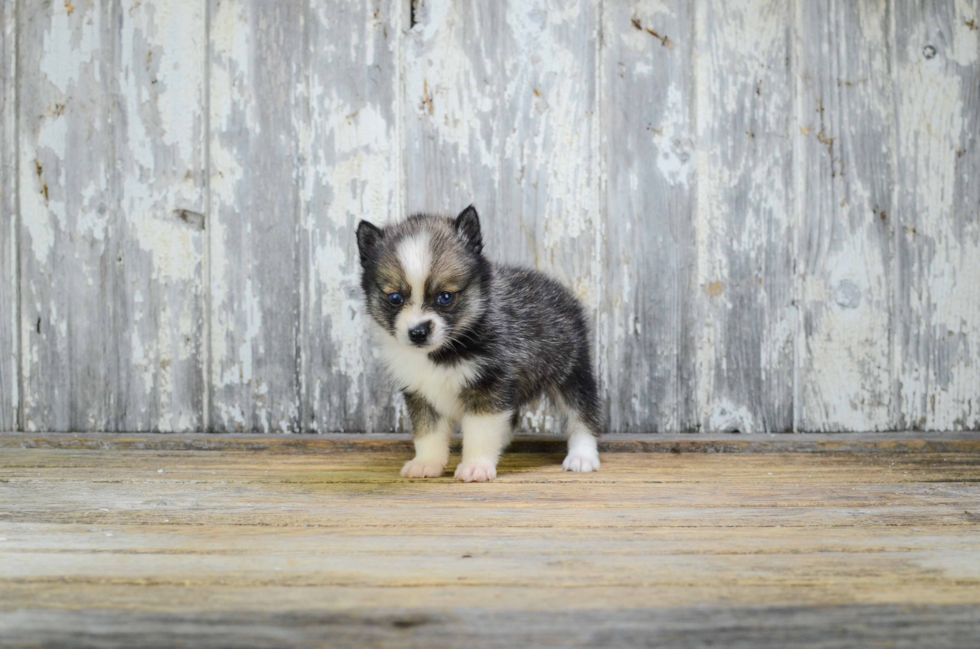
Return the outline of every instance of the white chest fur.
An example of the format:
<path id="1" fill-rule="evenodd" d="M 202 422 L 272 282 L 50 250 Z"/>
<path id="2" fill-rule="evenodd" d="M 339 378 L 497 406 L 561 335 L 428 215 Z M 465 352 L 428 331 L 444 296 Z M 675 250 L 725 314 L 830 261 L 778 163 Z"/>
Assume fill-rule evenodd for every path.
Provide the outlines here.
<path id="1" fill-rule="evenodd" d="M 462 405 L 458 396 L 465 384 L 475 378 L 478 370 L 473 362 L 463 362 L 450 366 L 436 364 L 429 360 L 428 355 L 409 348 L 389 338 L 381 346 L 382 357 L 392 378 L 399 388 L 406 389 L 419 393 L 441 414 L 458 420 L 462 414 Z"/>

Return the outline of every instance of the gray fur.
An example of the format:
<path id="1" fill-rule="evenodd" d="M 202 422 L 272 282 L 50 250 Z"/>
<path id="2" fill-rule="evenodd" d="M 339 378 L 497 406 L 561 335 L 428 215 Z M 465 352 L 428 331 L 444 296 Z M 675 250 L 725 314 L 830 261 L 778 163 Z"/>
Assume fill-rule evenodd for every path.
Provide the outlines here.
<path id="1" fill-rule="evenodd" d="M 416 438 L 424 436 L 432 432 L 438 421 L 440 416 L 434 407 L 421 395 L 416 392 L 409 390 L 404 390 L 403 395 L 413 426 L 413 433 Z"/>

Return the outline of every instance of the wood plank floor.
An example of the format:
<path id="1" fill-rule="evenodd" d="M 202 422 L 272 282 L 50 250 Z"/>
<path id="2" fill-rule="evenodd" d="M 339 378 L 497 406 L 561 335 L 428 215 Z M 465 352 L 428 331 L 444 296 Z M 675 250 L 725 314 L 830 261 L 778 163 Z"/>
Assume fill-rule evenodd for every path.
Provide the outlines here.
<path id="1" fill-rule="evenodd" d="M 402 479 L 397 474 L 406 453 L 387 450 L 332 452 L 224 449 L 74 448 L 0 441 L 0 641 L 5 646 L 330 646 L 426 647 L 437 646 L 763 646 L 960 647 L 980 644 L 980 461 L 976 437 L 964 436 L 930 452 L 930 445 L 900 445 L 901 452 L 605 453 L 600 474 L 562 474 L 559 454 L 515 452 L 504 457 L 497 482 L 482 485 Z"/>

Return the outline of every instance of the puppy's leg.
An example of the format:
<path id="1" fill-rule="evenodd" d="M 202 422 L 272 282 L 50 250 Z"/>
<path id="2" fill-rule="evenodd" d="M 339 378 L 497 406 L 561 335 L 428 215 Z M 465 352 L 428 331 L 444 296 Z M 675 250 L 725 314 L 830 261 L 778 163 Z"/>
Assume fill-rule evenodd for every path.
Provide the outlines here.
<path id="1" fill-rule="evenodd" d="M 583 364 L 562 387 L 557 401 L 560 408 L 565 411 L 566 423 L 566 431 L 568 438 L 568 454 L 562 464 L 564 471 L 581 472 L 591 472 L 600 470 L 600 462 L 597 449 L 597 439 L 600 432 L 601 411 L 596 383 L 590 367 Z"/>
<path id="2" fill-rule="evenodd" d="M 442 475 L 448 462 L 450 441 L 455 425 L 452 421 L 439 415 L 425 399 L 416 393 L 404 392 L 405 399 L 413 424 L 414 441 L 416 456 L 405 464 L 400 472 L 403 477 L 415 478 L 438 477 Z"/>
<path id="3" fill-rule="evenodd" d="M 462 462 L 456 467 L 455 479 L 467 482 L 481 482 L 493 480 L 496 476 L 496 466 L 502 451 L 510 443 L 513 429 L 511 424 L 512 412 L 507 411 L 491 414 L 465 414 L 461 422 L 463 441 Z"/>
<path id="4" fill-rule="evenodd" d="M 412 460 L 407 461 L 401 470 L 402 477 L 418 478 L 441 477 L 448 463 L 450 442 L 455 425 L 448 418 L 440 417 L 432 427 L 422 435 L 415 434 L 414 443 L 416 455 Z"/>
<path id="5" fill-rule="evenodd" d="M 575 413 L 570 413 L 566 430 L 568 435 L 568 454 L 562 464 L 564 471 L 581 472 L 591 472 L 600 470 L 600 462 L 597 449 L 597 438 L 585 425 L 580 417 Z"/>

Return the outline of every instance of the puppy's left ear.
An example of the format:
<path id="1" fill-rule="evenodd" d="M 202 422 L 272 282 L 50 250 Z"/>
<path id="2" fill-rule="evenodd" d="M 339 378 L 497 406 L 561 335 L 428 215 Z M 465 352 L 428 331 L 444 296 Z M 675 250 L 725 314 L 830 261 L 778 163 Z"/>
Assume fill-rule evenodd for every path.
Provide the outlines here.
<path id="1" fill-rule="evenodd" d="M 379 241 L 383 238 L 383 231 L 366 220 L 362 220 L 359 224 L 356 233 L 360 259 L 362 266 L 365 266 L 367 262 L 370 258 L 373 250 Z"/>
<path id="2" fill-rule="evenodd" d="M 471 204 L 458 215 L 455 220 L 455 228 L 457 233 L 465 243 L 468 249 L 478 254 L 482 251 L 483 246 L 481 229 L 478 215 L 475 207 Z"/>

